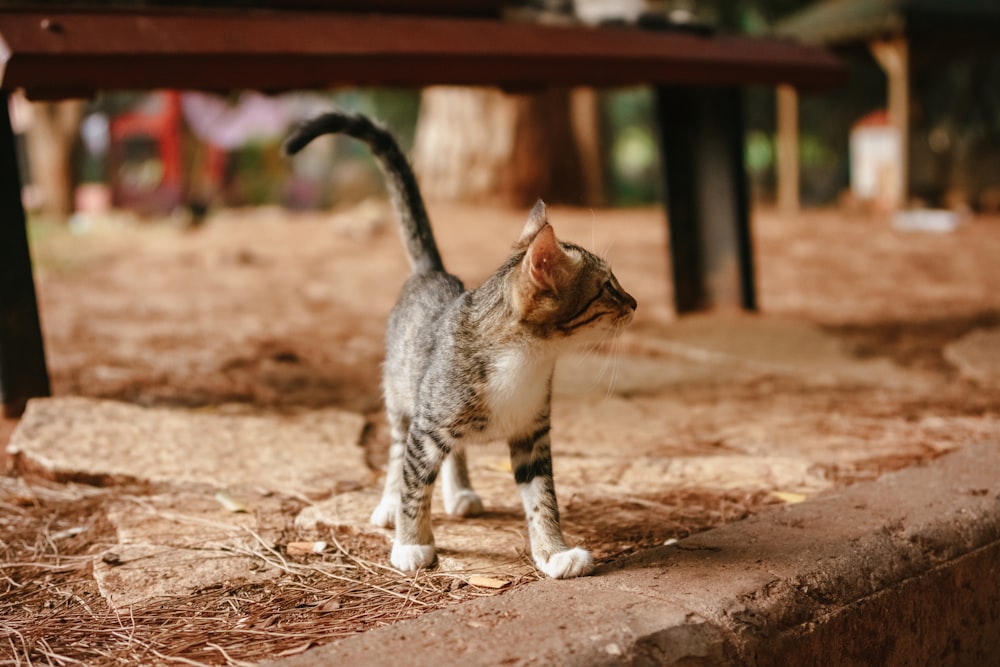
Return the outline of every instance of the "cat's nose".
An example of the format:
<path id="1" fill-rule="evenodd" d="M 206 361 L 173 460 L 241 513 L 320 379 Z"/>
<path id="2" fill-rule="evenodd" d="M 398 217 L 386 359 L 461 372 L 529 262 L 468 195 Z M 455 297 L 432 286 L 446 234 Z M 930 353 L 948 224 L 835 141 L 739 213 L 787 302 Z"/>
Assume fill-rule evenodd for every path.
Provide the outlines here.
<path id="1" fill-rule="evenodd" d="M 637 303 L 636 299 L 626 292 L 624 295 L 627 303 L 634 312 L 637 308 Z"/>

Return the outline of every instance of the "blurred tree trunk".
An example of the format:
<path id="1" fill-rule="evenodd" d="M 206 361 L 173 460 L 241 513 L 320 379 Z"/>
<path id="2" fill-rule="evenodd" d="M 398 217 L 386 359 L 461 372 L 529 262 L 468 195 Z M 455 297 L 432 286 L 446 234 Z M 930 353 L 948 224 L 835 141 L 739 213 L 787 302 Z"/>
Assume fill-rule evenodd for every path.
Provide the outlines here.
<path id="1" fill-rule="evenodd" d="M 490 88 L 431 87 L 424 91 L 414 144 L 414 163 L 425 196 L 431 198 L 479 202 L 490 201 L 521 207 L 529 206 L 539 197 L 551 202 L 582 204 L 600 200 L 600 193 L 591 193 L 594 170 L 584 167 L 571 116 L 571 96 L 568 90 L 550 90 L 536 94 L 509 94 Z M 597 134 L 595 122 L 584 133 Z M 587 146 L 597 146 L 598 141 L 583 142 Z M 576 114 L 582 118 L 592 118 L 585 114 Z"/>
<path id="2" fill-rule="evenodd" d="M 73 149 L 78 133 L 83 110 L 83 102 L 78 100 L 57 102 L 37 102 L 32 104 L 32 118 L 26 133 L 26 142 L 31 181 L 42 193 L 41 212 L 47 217 L 65 220 L 74 211 L 73 190 L 74 182 L 72 164 Z"/>

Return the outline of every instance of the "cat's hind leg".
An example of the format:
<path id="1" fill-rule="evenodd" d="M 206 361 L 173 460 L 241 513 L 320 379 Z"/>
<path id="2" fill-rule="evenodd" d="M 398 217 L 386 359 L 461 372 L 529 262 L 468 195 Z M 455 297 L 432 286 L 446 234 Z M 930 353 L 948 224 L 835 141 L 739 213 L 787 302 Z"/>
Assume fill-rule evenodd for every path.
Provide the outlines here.
<path id="1" fill-rule="evenodd" d="M 454 516 L 474 516 L 482 513 L 484 509 L 482 499 L 472 488 L 469 477 L 464 447 L 455 447 L 443 462 L 441 473 L 443 498 L 445 508 L 447 513 Z"/>
<path id="2" fill-rule="evenodd" d="M 548 420 L 532 434 L 522 438 L 516 438 L 509 441 L 512 468 L 521 496 L 527 520 L 532 555 L 537 567 L 548 576 L 554 578 L 572 578 L 588 574 L 594 568 L 589 552 L 581 548 L 568 548 L 565 542 L 560 525 L 560 518 L 553 481 Z"/>
<path id="3" fill-rule="evenodd" d="M 370 519 L 370 524 L 384 528 L 391 528 L 395 526 L 399 509 L 401 496 L 403 456 L 407 434 L 409 429 L 410 419 L 408 415 L 389 413 L 390 431 L 390 446 L 386 477 L 382 497 L 373 512 Z"/>

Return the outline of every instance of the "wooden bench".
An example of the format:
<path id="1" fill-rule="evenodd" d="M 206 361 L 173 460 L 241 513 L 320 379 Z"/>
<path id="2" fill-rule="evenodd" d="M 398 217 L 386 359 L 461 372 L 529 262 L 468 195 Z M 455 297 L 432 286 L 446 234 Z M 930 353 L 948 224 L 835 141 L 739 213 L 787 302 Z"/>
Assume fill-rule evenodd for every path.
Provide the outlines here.
<path id="1" fill-rule="evenodd" d="M 520 90 L 556 85 L 619 86 L 638 84 L 655 86 L 666 187 L 671 262 L 678 313 L 729 304 L 752 310 L 756 307 L 746 174 L 743 165 L 742 86 L 788 84 L 805 89 L 821 89 L 840 83 L 845 75 L 837 60 L 822 50 L 781 41 L 619 27 L 545 26 L 480 17 L 272 10 L 236 11 L 194 10 L 132 12 L 0 10 L 0 279 L 0 390 L 7 415 L 19 415 L 28 399 L 50 393 L 20 192 L 21 186 L 6 103 L 10 92 L 22 87 L 31 99 L 52 99 L 89 96 L 99 90 L 167 88 L 217 90 L 255 89 L 267 92 L 363 85 L 420 86 L 438 84 L 491 85 Z"/>

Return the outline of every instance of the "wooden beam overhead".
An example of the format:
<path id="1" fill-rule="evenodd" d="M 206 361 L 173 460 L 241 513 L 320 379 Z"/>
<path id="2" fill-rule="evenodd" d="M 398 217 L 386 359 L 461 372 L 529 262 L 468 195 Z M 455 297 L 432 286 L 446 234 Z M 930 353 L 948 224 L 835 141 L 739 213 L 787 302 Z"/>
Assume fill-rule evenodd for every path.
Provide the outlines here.
<path id="1" fill-rule="evenodd" d="M 550 85 L 587 85 L 680 84 L 705 86 L 785 83 L 810 90 L 841 84 L 845 74 L 838 60 L 824 50 L 779 40 L 764 40 L 733 36 L 703 36 L 667 31 L 647 31 L 629 28 L 556 27 L 473 18 L 293 12 L 202 12 L 196 16 L 182 12 L 126 13 L 0 11 L 0 84 L 4 89 L 23 88 L 33 97 L 71 96 L 98 89 L 167 88 L 211 90 L 249 88 L 268 91 L 326 88 L 345 85 L 493 85 L 516 88 Z"/>

